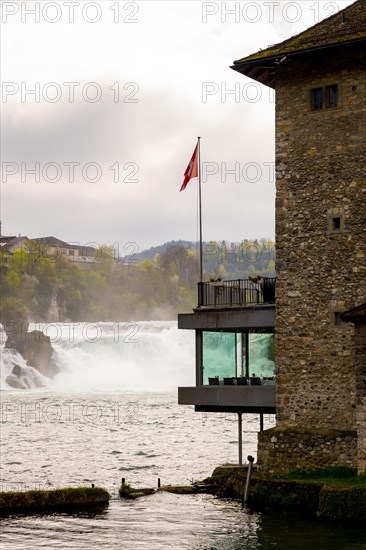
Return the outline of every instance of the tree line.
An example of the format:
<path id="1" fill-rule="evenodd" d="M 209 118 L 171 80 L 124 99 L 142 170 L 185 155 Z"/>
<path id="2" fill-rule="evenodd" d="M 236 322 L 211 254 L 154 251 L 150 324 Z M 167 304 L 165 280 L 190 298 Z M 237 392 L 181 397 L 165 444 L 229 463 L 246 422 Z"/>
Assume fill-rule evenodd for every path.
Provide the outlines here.
<path id="1" fill-rule="evenodd" d="M 45 253 L 40 254 L 36 243 L 30 241 L 26 249 L 17 250 L 12 254 L 0 254 L 1 297 L 0 318 L 2 322 L 28 320 L 39 322 L 55 321 L 55 314 L 58 321 L 127 321 L 175 319 L 178 312 L 190 312 L 197 303 L 197 283 L 199 275 L 199 265 L 197 259 L 197 243 L 184 242 L 185 246 L 172 242 L 162 246 L 161 251 L 153 254 L 146 250 L 146 257 L 135 261 L 116 259 L 112 250 L 103 246 L 98 254 L 98 259 L 87 271 L 57 254 L 57 259 Z M 203 258 L 206 281 L 216 277 L 228 279 L 247 278 L 252 275 L 274 276 L 274 245 L 258 241 L 244 241 L 239 246 L 232 243 L 214 241 L 205 245 Z"/>

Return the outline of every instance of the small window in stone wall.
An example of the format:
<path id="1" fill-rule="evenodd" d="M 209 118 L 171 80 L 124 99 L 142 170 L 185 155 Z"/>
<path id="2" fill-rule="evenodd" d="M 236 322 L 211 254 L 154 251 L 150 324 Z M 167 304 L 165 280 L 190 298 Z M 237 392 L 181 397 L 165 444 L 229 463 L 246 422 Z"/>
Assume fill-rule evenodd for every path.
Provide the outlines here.
<path id="1" fill-rule="evenodd" d="M 311 109 L 314 111 L 321 111 L 325 109 L 333 109 L 338 107 L 339 97 L 338 88 L 338 84 L 334 84 L 323 87 L 315 88 L 311 90 Z"/>
<path id="2" fill-rule="evenodd" d="M 338 234 L 344 232 L 345 227 L 344 218 L 344 211 L 340 208 L 334 208 L 329 210 L 327 214 L 328 222 L 328 234 Z"/>
<path id="3" fill-rule="evenodd" d="M 341 218 L 339 217 L 333 217 L 332 220 L 333 231 L 340 231 L 341 227 Z"/>
<path id="4" fill-rule="evenodd" d="M 316 88 L 311 91 L 311 102 L 312 110 L 321 110 L 323 109 L 324 101 L 324 95 L 323 88 Z"/>
<path id="5" fill-rule="evenodd" d="M 328 86 L 325 88 L 326 92 L 326 98 L 325 107 L 329 109 L 338 107 L 338 85 L 330 85 L 332 86 Z"/>

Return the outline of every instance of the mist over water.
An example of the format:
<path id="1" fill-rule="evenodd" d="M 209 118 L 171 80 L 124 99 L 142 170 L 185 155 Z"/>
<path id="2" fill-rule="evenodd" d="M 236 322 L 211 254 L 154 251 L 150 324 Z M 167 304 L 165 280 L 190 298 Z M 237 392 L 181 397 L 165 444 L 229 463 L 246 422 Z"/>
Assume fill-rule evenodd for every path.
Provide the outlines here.
<path id="1" fill-rule="evenodd" d="M 24 372 L 28 387 L 35 387 L 39 381 L 49 389 L 56 390 L 81 391 L 102 390 L 113 391 L 117 390 L 132 391 L 173 391 L 180 385 L 194 385 L 194 332 L 178 330 L 176 322 L 142 322 L 110 323 L 69 323 L 35 324 L 30 325 L 29 330 L 40 330 L 50 337 L 54 352 L 54 360 L 60 371 L 53 380 L 48 380 L 26 364 L 21 356 L 13 350 L 4 350 L 1 361 L 1 377 L 2 389 L 11 389 L 5 381 L 15 363 L 25 368 Z"/>
<path id="2" fill-rule="evenodd" d="M 6 390 L 13 389 L 5 382 L 15 365 L 20 365 L 22 374 L 21 379 L 25 389 L 42 386 L 52 390 L 65 391 L 175 391 L 178 386 L 191 386 L 195 384 L 195 358 L 194 331 L 178 330 L 176 321 L 152 321 L 150 322 L 120 322 L 31 324 L 28 331 L 39 330 L 50 337 L 54 352 L 54 361 L 60 371 L 53 380 L 43 376 L 24 361 L 20 354 L 12 350 L 3 349 L 1 356 L 1 389 Z M 222 366 L 230 363 L 235 370 L 233 334 L 213 333 L 208 340 L 214 344 L 205 357 L 211 369 L 222 370 Z M 252 340 L 250 355 L 251 370 L 262 376 L 271 374 L 272 363 L 267 358 L 268 343 L 264 334 L 255 334 L 250 336 Z M 3 334 L 2 341 L 6 339 Z"/>

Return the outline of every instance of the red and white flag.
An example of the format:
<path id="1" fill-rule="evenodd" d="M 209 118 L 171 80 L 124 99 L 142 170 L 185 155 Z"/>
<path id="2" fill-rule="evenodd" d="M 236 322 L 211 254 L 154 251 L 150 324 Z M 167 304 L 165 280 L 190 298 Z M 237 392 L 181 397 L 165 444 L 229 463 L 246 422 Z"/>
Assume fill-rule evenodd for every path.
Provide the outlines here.
<path id="1" fill-rule="evenodd" d="M 194 151 L 191 159 L 188 165 L 184 175 L 184 180 L 180 190 L 181 191 L 185 190 L 185 189 L 187 185 L 191 178 L 198 177 L 198 144 L 197 144 Z"/>

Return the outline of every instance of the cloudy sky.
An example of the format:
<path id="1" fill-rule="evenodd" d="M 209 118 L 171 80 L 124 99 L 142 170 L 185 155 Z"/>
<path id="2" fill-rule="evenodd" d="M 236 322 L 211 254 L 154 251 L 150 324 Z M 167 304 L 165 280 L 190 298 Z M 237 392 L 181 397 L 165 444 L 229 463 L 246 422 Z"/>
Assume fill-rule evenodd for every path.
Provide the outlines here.
<path id="1" fill-rule="evenodd" d="M 229 69 L 233 61 L 290 37 L 350 4 L 353 0 L 323 1 L 204 2 L 196 1 L 80 1 L 1 2 L 2 128 L 1 152 L 2 160 L 1 215 L 3 235 L 22 234 L 30 237 L 53 236 L 72 243 L 119 244 L 121 250 L 133 241 L 141 249 L 174 239 L 197 240 L 197 180 L 192 180 L 184 192 L 179 193 L 183 175 L 196 143 L 197 136 L 202 136 L 203 212 L 203 240 L 225 239 L 238 243 L 245 238 L 274 238 L 274 97 L 273 92 Z"/>

